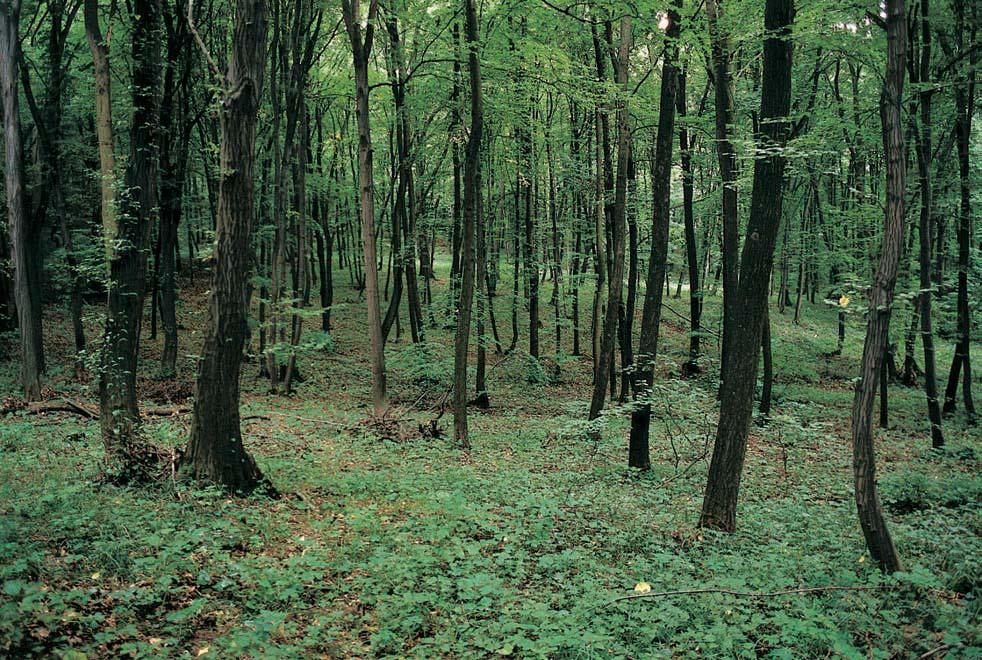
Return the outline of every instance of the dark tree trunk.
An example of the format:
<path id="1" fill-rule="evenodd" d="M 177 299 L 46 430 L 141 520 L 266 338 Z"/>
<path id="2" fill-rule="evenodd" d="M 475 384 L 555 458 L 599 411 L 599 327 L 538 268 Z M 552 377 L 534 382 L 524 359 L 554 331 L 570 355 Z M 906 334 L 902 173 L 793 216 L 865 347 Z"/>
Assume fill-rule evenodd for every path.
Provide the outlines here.
<path id="1" fill-rule="evenodd" d="M 736 509 L 740 482 L 746 451 L 763 329 L 767 316 L 768 289 L 775 245 L 781 218 L 784 173 L 786 161 L 783 151 L 789 132 L 788 115 L 790 108 L 792 61 L 791 31 L 794 13 L 793 0 L 767 0 L 765 8 L 765 29 L 768 36 L 764 41 L 759 146 L 767 155 L 756 157 L 750 215 L 741 260 L 737 294 L 731 301 L 735 310 L 729 348 L 724 357 L 723 372 L 726 376 L 721 388 L 721 411 L 700 522 L 702 526 L 732 532 L 736 524 Z"/>
<path id="2" fill-rule="evenodd" d="M 701 370 L 699 363 L 700 354 L 702 295 L 700 287 L 700 269 L 694 217 L 694 187 L 692 163 L 692 151 L 693 145 L 687 127 L 683 125 L 679 129 L 679 146 L 681 162 L 683 195 L 683 208 L 686 254 L 689 284 L 690 321 L 689 344 L 689 357 L 682 367 L 682 377 L 697 375 Z M 679 116 L 684 118 L 686 114 L 686 78 L 685 71 L 680 71 L 676 101 Z"/>
<path id="3" fill-rule="evenodd" d="M 734 129 L 732 84 L 730 78 L 728 39 L 721 29 L 719 23 L 719 0 L 707 0 L 707 12 L 711 35 L 716 118 L 715 127 L 720 174 L 722 181 L 722 258 L 721 269 L 723 284 L 723 334 L 721 362 L 721 380 L 725 381 L 727 374 L 727 355 L 733 334 L 732 328 L 739 308 L 736 301 L 739 278 L 739 227 L 737 189 L 737 165 L 736 154 L 732 139 Z"/>
<path id="4" fill-rule="evenodd" d="M 972 123 L 974 111 L 975 83 L 972 76 L 978 58 L 976 49 L 970 59 L 971 66 L 965 67 L 966 73 L 961 73 L 955 88 L 955 102 L 957 115 L 955 127 L 959 168 L 960 200 L 958 229 L 957 326 L 958 338 L 945 392 L 944 412 L 950 412 L 955 409 L 959 377 L 961 371 L 963 402 L 970 421 L 974 421 L 976 413 L 971 389 L 972 373 L 970 354 L 972 325 L 968 291 L 968 278 L 970 267 L 970 248 L 972 217 L 971 201 L 972 183 L 970 176 L 970 154 Z M 960 53 L 970 46 L 966 43 L 964 32 L 966 21 L 964 0 L 955 0 L 958 43 Z"/>
<path id="5" fill-rule="evenodd" d="M 919 254 L 920 288 L 919 292 L 922 346 L 924 353 L 924 379 L 933 447 L 938 448 L 944 446 L 941 411 L 938 395 L 935 354 L 932 323 L 932 300 L 934 293 L 932 286 L 932 236 L 933 192 L 931 188 L 932 144 L 932 90 L 924 89 L 919 93 L 920 116 L 917 155 L 921 205 L 919 217 Z M 912 83 L 928 84 L 931 74 L 931 29 L 929 9 L 929 0 L 920 0 L 920 71 L 913 68 Z"/>
<path id="6" fill-rule="evenodd" d="M 471 109 L 470 132 L 465 155 L 464 190 L 461 247 L 461 281 L 455 338 L 454 384 L 453 393 L 454 425 L 454 439 L 461 448 L 470 449 L 467 419 L 467 400 L 468 388 L 467 367 L 472 305 L 475 285 L 474 260 L 474 235 L 481 209 L 480 157 L 483 132 L 483 106 L 480 64 L 478 50 L 478 25 L 474 0 L 465 0 L 465 33 L 468 56 L 468 68 L 470 81 Z"/>
<path id="7" fill-rule="evenodd" d="M 681 0 L 677 0 L 668 13 L 669 24 L 666 30 L 666 37 L 669 41 L 663 61 L 659 109 L 659 118 L 652 169 L 652 186 L 653 190 L 651 242 L 642 315 L 640 343 L 632 385 L 638 401 L 631 415 L 631 428 L 629 442 L 629 466 L 645 470 L 650 469 L 649 436 L 652 388 L 655 362 L 657 353 L 662 302 L 662 281 L 665 277 L 670 224 L 672 152 L 679 77 L 677 64 L 678 48 L 676 42 L 680 32 L 678 11 L 681 7 Z"/>
<path id="8" fill-rule="evenodd" d="M 363 32 L 360 16 L 356 15 L 357 4 L 349 0 L 342 0 L 344 19 L 354 56 L 356 95 L 356 112 L 359 140 L 359 184 L 361 208 L 363 253 L 365 270 L 365 296 L 367 300 L 372 380 L 372 395 L 374 411 L 377 416 L 381 416 L 387 408 L 386 381 L 383 338 L 379 296 L 375 239 L 374 187 L 373 175 L 373 154 L 370 129 L 368 68 L 378 8 L 378 0 L 371 0 L 366 25 Z"/>
<path id="9" fill-rule="evenodd" d="M 165 15 L 167 31 L 167 54 L 161 110 L 160 179 L 161 202 L 160 206 L 159 245 L 157 268 L 157 281 L 161 322 L 164 336 L 160 373 L 162 378 L 175 378 L 177 371 L 178 335 L 176 312 L 176 254 L 179 224 L 181 218 L 190 128 L 187 117 L 174 106 L 179 81 L 182 85 L 181 100 L 186 109 L 186 100 L 190 92 L 190 66 L 185 50 L 190 44 L 187 35 L 184 3 L 178 0 Z"/>
<path id="10" fill-rule="evenodd" d="M 216 237 L 216 259 L 209 302 L 209 312 L 198 370 L 190 443 L 183 460 L 184 467 L 195 479 L 218 483 L 232 491 L 250 492 L 264 480 L 261 472 L 243 445 L 240 423 L 239 401 L 241 362 L 247 334 L 248 281 L 252 266 L 251 237 L 254 214 L 254 152 L 256 120 L 263 80 L 266 45 L 266 0 L 237 0 L 231 59 L 226 77 L 221 119 L 221 154 Z"/>
<path id="11" fill-rule="evenodd" d="M 40 301 L 36 299 L 39 290 L 31 283 L 39 278 L 39 274 L 33 272 L 39 262 L 34 253 L 39 247 L 33 239 L 37 234 L 37 227 L 30 227 L 26 211 L 23 164 L 23 151 L 20 122 L 18 92 L 18 70 L 21 58 L 19 30 L 20 0 L 9 0 L 0 6 L 0 94 L 2 94 L 5 146 L 4 166 L 11 258 L 14 274 L 14 297 L 20 334 L 20 381 L 27 401 L 40 400 L 44 360 L 40 313 Z"/>
<path id="12" fill-rule="evenodd" d="M 613 261 L 608 287 L 607 306 L 600 341 L 600 352 L 589 414 L 589 420 L 597 419 L 602 410 L 613 366 L 615 344 L 617 336 L 617 325 L 623 287 L 625 239 L 624 231 L 627 189 L 627 172 L 631 141 L 629 114 L 626 100 L 622 99 L 616 102 L 618 131 L 617 174 L 615 186 L 615 197 L 613 210 L 611 239 L 613 244 L 611 254 Z M 626 91 L 628 84 L 628 61 L 632 43 L 632 25 L 630 17 L 623 17 L 620 22 L 620 42 L 617 54 L 612 58 L 616 63 L 616 83 Z M 608 44 L 612 51 L 614 46 Z"/>
<path id="13" fill-rule="evenodd" d="M 877 492 L 872 422 L 873 409 L 882 360 L 887 346 L 898 264 L 903 245 L 906 166 L 902 122 L 902 101 L 907 34 L 903 0 L 887 0 L 887 66 L 880 103 L 883 145 L 887 168 L 886 203 L 883 239 L 879 264 L 870 294 L 867 331 L 864 347 L 860 377 L 855 394 L 852 412 L 852 434 L 855 495 L 860 523 L 872 558 L 888 573 L 901 570 L 900 560 L 887 527 Z"/>
<path id="14" fill-rule="evenodd" d="M 146 252 L 157 206 L 159 91 L 161 61 L 159 44 L 161 9 L 160 0 L 139 0 L 133 4 L 135 20 L 132 35 L 133 77 L 133 108 L 130 149 L 113 256 L 111 263 L 107 315 L 100 369 L 100 420 L 109 469 L 124 479 L 139 477 L 149 457 L 138 440 L 139 415 L 136 385 L 141 324 L 146 286 Z"/>

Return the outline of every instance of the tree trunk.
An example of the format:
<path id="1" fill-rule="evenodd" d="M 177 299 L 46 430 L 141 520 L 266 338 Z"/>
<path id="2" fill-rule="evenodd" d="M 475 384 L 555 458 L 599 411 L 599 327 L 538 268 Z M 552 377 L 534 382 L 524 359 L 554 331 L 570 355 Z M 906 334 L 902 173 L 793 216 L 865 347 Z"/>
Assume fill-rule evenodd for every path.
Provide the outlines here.
<path id="1" fill-rule="evenodd" d="M 2 96 L 5 143 L 4 173 L 11 255 L 14 277 L 14 295 L 20 338 L 20 380 L 26 401 L 35 401 L 41 398 L 41 381 L 44 370 L 44 358 L 40 316 L 34 312 L 40 307 L 40 301 L 35 299 L 39 291 L 31 284 L 40 274 L 32 272 L 39 260 L 31 253 L 39 248 L 31 237 L 37 233 L 37 228 L 29 226 L 25 206 L 23 155 L 18 96 L 18 72 L 21 56 L 19 30 L 20 0 L 9 0 L 0 5 L 0 92 Z"/>
<path id="2" fill-rule="evenodd" d="M 461 248 L 461 283 L 457 314 L 457 324 L 454 343 L 455 349 L 453 402 L 454 416 L 454 438 L 460 448 L 470 449 L 467 419 L 467 398 L 468 390 L 467 367 L 472 305 L 475 285 L 474 260 L 474 234 L 481 208 L 480 160 L 483 131 L 483 106 L 479 52 L 477 15 L 473 0 L 465 0 L 465 39 L 467 44 L 471 99 L 470 133 L 465 154 L 464 189 Z"/>
<path id="3" fill-rule="evenodd" d="M 736 298 L 739 280 L 739 224 L 736 180 L 738 174 L 735 148 L 732 142 L 734 127 L 733 93 L 729 65 L 729 50 L 728 39 L 719 26 L 719 0 L 708 0 L 706 5 L 711 37 L 716 116 L 715 127 L 722 192 L 722 251 L 723 307 L 723 337 L 721 361 L 721 382 L 727 378 L 727 355 L 733 333 L 732 329 L 738 309 Z"/>
<path id="4" fill-rule="evenodd" d="M 970 354 L 971 340 L 971 314 L 968 292 L 968 278 L 970 267 L 970 248 L 972 217 L 971 203 L 972 183 L 970 176 L 970 155 L 972 122 L 974 111 L 975 84 L 971 77 L 978 59 L 976 51 L 970 58 L 971 67 L 966 67 L 968 73 L 961 73 L 955 88 L 955 102 L 957 115 L 955 127 L 959 167 L 960 201 L 958 230 L 957 325 L 958 339 L 945 393 L 944 412 L 950 412 L 955 409 L 959 377 L 961 371 L 963 403 L 970 422 L 974 421 L 976 413 L 971 389 L 972 373 Z M 956 0 L 955 5 L 959 52 L 970 46 L 965 43 L 964 31 L 966 24 L 964 0 Z"/>
<path id="5" fill-rule="evenodd" d="M 631 426 L 629 442 L 629 466 L 645 470 L 650 469 L 649 432 L 654 365 L 657 353 L 662 302 L 662 282 L 665 278 L 670 226 L 672 152 L 679 77 L 677 63 L 678 51 L 677 40 L 680 32 L 678 12 L 681 8 L 681 0 L 677 0 L 667 14 L 669 23 L 665 32 L 668 43 L 663 61 L 659 109 L 659 118 L 652 169 L 652 186 L 653 190 L 651 242 L 642 315 L 640 343 L 632 385 L 638 401 L 631 415 Z"/>
<path id="6" fill-rule="evenodd" d="M 689 358 L 682 366 L 682 376 L 687 377 L 697 375 L 701 370 L 699 365 L 700 353 L 702 297 L 700 286 L 700 267 L 694 217 L 694 187 L 692 163 L 692 151 L 694 139 L 690 141 L 689 131 L 683 124 L 679 129 L 679 145 L 682 175 L 684 228 L 689 287 L 690 326 L 689 339 Z M 679 72 L 676 102 L 678 115 L 684 118 L 686 114 L 686 75 L 684 70 Z"/>
<path id="7" fill-rule="evenodd" d="M 94 66 L 96 130 L 98 139 L 100 163 L 101 213 L 105 261 L 107 272 L 112 259 L 113 242 L 117 234 L 114 138 L 113 133 L 111 106 L 111 82 L 108 57 L 108 44 L 103 39 L 99 25 L 98 10 L 98 0 L 84 0 L 84 19 L 88 44 L 92 55 Z"/>
<path id="8" fill-rule="evenodd" d="M 881 364 L 887 344 L 897 270 L 903 243 L 906 167 L 901 113 L 906 45 L 907 39 L 904 0 L 887 0 L 887 68 L 881 97 L 880 110 L 883 143 L 887 172 L 886 203 L 883 240 L 879 264 L 870 294 L 867 331 L 862 360 L 860 378 L 856 388 L 852 412 L 852 434 L 855 495 L 860 522 L 871 557 L 888 573 L 901 570 L 901 563 L 886 525 L 877 491 L 874 446 L 872 432 L 872 415 Z"/>
<path id="9" fill-rule="evenodd" d="M 625 242 L 624 229 L 626 208 L 627 174 L 631 138 L 629 111 L 626 99 L 616 101 L 618 132 L 617 175 L 616 179 L 611 238 L 613 244 L 611 256 L 613 261 L 608 289 L 607 306 L 600 344 L 600 358 L 595 380 L 589 415 L 590 420 L 596 419 L 602 411 L 613 364 L 617 325 L 623 287 Z M 620 23 L 620 42 L 617 54 L 612 58 L 616 63 L 616 82 L 626 92 L 628 85 L 628 63 L 632 42 L 632 23 L 630 17 L 622 17 Z"/>
<path id="10" fill-rule="evenodd" d="M 723 372 L 726 376 L 721 388 L 721 411 L 700 522 L 701 526 L 732 532 L 736 524 L 736 507 L 742 470 L 746 452 L 748 428 L 751 417 L 763 328 L 767 315 L 768 291 L 773 255 L 781 218 L 784 173 L 786 161 L 783 151 L 790 129 L 787 118 L 790 108 L 792 60 L 791 32 L 794 13 L 793 0 L 767 0 L 765 8 L 765 29 L 768 36 L 764 41 L 760 123 L 758 146 L 766 155 L 755 158 L 753 191 L 746 240 L 742 251 L 737 295 L 730 300 L 735 306 L 730 346 L 724 358 Z"/>
<path id="11" fill-rule="evenodd" d="M 198 370 L 190 442 L 182 462 L 183 468 L 196 479 L 218 483 L 232 491 L 251 492 L 265 479 L 243 445 L 240 423 L 239 402 L 241 362 L 247 332 L 247 291 L 252 262 L 251 243 L 254 214 L 254 152 L 256 120 L 263 80 L 266 49 L 266 0 L 237 0 L 231 58 L 225 82 L 225 98 L 221 106 L 221 156 L 216 235 L 216 259 L 209 301 L 209 312 Z"/>
<path id="12" fill-rule="evenodd" d="M 931 188 L 932 132 L 931 105 L 933 90 L 923 89 L 919 94 L 920 117 L 917 153 L 921 205 L 919 217 L 919 255 L 920 287 L 919 294 L 920 306 L 921 336 L 924 355 L 924 379 L 933 448 L 939 448 L 944 446 L 941 412 L 938 395 L 935 354 L 932 323 L 932 299 L 934 295 L 932 284 L 932 236 L 933 192 Z M 920 0 L 920 68 L 911 82 L 923 84 L 928 83 L 931 75 L 931 28 L 929 10 L 929 0 Z"/>
<path id="13" fill-rule="evenodd" d="M 372 401 L 376 416 L 381 416 L 387 408 L 386 381 L 384 351 L 384 340 L 382 332 L 375 239 L 375 228 L 373 155 L 370 129 L 368 68 L 374 33 L 374 24 L 378 9 L 378 0 L 371 0 L 364 35 L 360 22 L 362 18 L 354 13 L 358 5 L 350 0 L 342 0 L 344 20 L 351 44 L 354 57 L 356 96 L 356 112 L 359 140 L 359 180 L 361 211 L 361 230 L 365 271 L 365 297 L 367 302 L 372 381 Z"/>
<path id="14" fill-rule="evenodd" d="M 146 249 L 158 204 L 157 183 L 158 176 L 160 52 L 159 43 L 161 8 L 159 0 L 140 0 L 134 3 L 134 23 L 132 37 L 133 77 L 133 109 L 129 156 L 125 179 L 125 188 L 111 263 L 107 315 L 100 370 L 100 420 L 109 469 L 125 480 L 140 476 L 149 457 L 138 442 L 139 413 L 136 386 L 141 325 L 146 286 Z"/>

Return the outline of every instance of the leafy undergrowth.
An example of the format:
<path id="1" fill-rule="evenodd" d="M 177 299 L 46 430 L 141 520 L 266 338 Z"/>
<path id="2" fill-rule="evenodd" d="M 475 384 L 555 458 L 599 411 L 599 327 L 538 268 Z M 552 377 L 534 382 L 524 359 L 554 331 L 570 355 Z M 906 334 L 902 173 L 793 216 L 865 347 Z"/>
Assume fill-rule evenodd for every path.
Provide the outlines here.
<path id="1" fill-rule="evenodd" d="M 822 358 L 834 345 L 834 318 L 820 308 L 808 308 L 802 328 L 774 313 L 777 401 L 769 424 L 752 427 L 736 534 L 723 536 L 696 528 L 716 413 L 713 380 L 675 380 L 685 349 L 684 325 L 668 317 L 652 421 L 652 471 L 643 474 L 626 469 L 626 416 L 615 410 L 606 417 L 602 437 L 595 442 L 580 424 L 589 394 L 589 359 L 558 358 L 534 365 L 523 356 L 490 357 L 491 410 L 471 414 L 473 450 L 466 453 L 426 431 L 433 419 L 446 432 L 450 413 L 439 417 L 452 359 L 448 332 L 431 328 L 423 349 L 396 343 L 389 349 L 393 414 L 381 423 L 365 424 L 368 388 L 360 308 L 349 291 L 350 305 L 338 307 L 332 352 L 308 356 L 301 362 L 305 380 L 293 398 L 269 396 L 246 365 L 246 442 L 284 497 L 242 499 L 176 482 L 138 490 L 97 483 L 102 452 L 96 423 L 65 415 L 7 415 L 0 428 L 0 656 L 41 656 L 372 657 L 820 657 L 973 657 L 981 653 L 978 625 L 982 549 L 978 434 L 957 417 L 949 421 L 947 450 L 930 451 L 920 390 L 892 389 L 892 428 L 878 432 L 882 497 L 906 571 L 884 578 L 866 554 L 852 499 L 849 435 L 850 380 L 861 349 L 861 328 L 852 324 L 843 356 Z M 147 432 L 161 445 L 178 447 L 186 440 L 187 414 L 148 421 Z M 851 589 L 753 597 L 720 593 L 656 594 L 707 588 L 760 593 L 827 586 Z M 614 602 L 641 581 L 652 587 L 646 597 Z M 64 380 L 60 391 L 85 395 L 84 387 Z"/>

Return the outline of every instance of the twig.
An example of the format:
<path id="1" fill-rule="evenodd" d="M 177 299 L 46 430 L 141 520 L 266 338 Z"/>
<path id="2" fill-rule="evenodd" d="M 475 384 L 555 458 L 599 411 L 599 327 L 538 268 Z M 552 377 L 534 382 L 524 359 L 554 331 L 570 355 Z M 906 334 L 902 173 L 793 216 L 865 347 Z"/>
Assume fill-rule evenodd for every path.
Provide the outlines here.
<path id="1" fill-rule="evenodd" d="M 658 592 L 634 593 L 616 598 L 609 602 L 608 605 L 621 601 L 637 599 L 673 596 L 717 593 L 739 597 L 762 598 L 770 598 L 785 595 L 829 592 L 834 591 L 873 591 L 886 590 L 894 588 L 888 585 L 870 586 L 834 586 L 797 588 L 770 592 L 745 592 L 716 588 L 708 588 Z"/>

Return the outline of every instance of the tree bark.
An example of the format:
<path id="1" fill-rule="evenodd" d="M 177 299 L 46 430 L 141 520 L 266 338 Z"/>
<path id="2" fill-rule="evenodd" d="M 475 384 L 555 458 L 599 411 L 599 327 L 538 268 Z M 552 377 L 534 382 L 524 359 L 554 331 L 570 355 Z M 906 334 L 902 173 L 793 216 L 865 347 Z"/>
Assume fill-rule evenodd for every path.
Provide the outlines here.
<path id="1" fill-rule="evenodd" d="M 720 416 L 700 522 L 701 526 L 732 532 L 736 525 L 736 508 L 752 410 L 763 328 L 767 315 L 768 289 L 775 245 L 781 218 L 785 161 L 784 148 L 791 129 L 787 120 L 790 108 L 792 61 L 791 33 L 794 11 L 792 0 L 767 0 L 765 7 L 765 29 L 767 36 L 764 43 L 760 121 L 758 147 L 765 153 L 755 159 L 752 199 L 746 239 L 742 253 L 736 296 L 730 298 L 737 311 L 733 317 L 731 341 L 724 358 Z"/>
<path id="2" fill-rule="evenodd" d="M 248 295 L 249 278 L 252 266 L 251 242 L 254 217 L 254 151 L 257 113 L 263 81 L 266 46 L 266 0 L 237 0 L 231 58 L 225 80 L 221 117 L 221 154 L 216 233 L 216 260 L 208 308 L 209 312 L 198 370 L 190 442 L 181 467 L 195 479 L 217 483 L 235 492 L 250 492 L 265 480 L 255 462 L 243 445 L 240 423 L 239 400 L 242 355 L 247 335 Z"/>
<path id="3" fill-rule="evenodd" d="M 30 226 L 26 212 L 23 163 L 23 150 L 19 111 L 18 88 L 18 70 L 21 58 L 19 28 L 20 0 L 7 0 L 0 3 L 0 92 L 2 96 L 5 143 L 4 166 L 9 238 L 14 276 L 14 295 L 20 338 L 20 381 L 26 401 L 40 400 L 44 360 L 40 315 L 34 312 L 40 309 L 40 301 L 35 298 L 40 291 L 32 284 L 40 275 L 33 271 L 39 262 L 31 252 L 39 249 L 32 237 L 38 230 Z"/>
<path id="4" fill-rule="evenodd" d="M 474 235 L 478 217 L 481 211 L 480 157 L 483 132 L 483 106 L 480 63 L 478 49 L 478 27 L 474 0 L 465 0 L 465 37 L 468 53 L 468 68 L 470 81 L 471 103 L 470 131 L 465 154 L 464 189 L 461 248 L 461 282 L 457 314 L 457 324 L 455 336 L 454 388 L 453 395 L 454 421 L 454 438 L 460 448 L 469 449 L 470 444 L 467 420 L 467 397 L 468 389 L 467 366 L 472 307 L 475 283 L 474 262 Z"/>
<path id="5" fill-rule="evenodd" d="M 611 236 L 613 245 L 611 257 L 613 261 L 608 289 L 607 306 L 600 343 L 600 358 L 595 380 L 589 415 L 590 420 L 596 419 L 602 411 L 613 364 L 617 324 L 623 286 L 625 241 L 624 231 L 626 204 L 627 172 L 631 137 L 630 132 L 629 109 L 625 98 L 616 102 L 618 131 L 617 172 Z M 620 23 L 620 41 L 616 56 L 612 57 L 616 64 L 616 82 L 626 93 L 628 86 L 628 66 L 632 43 L 632 22 L 630 17 L 622 17 Z"/>
<path id="6" fill-rule="evenodd" d="M 679 12 L 682 0 L 677 0 L 668 11 L 667 42 L 663 62 L 659 109 L 659 118 L 652 169 L 652 186 L 653 190 L 651 242 L 642 315 L 640 340 L 632 387 L 638 400 L 632 413 L 629 443 L 629 466 L 645 470 L 650 469 L 649 434 L 654 363 L 657 355 L 663 291 L 661 284 L 666 275 L 671 209 L 671 178 L 676 100 L 679 84 L 678 58 Z"/>
<path id="7" fill-rule="evenodd" d="M 139 440 L 139 412 L 136 385 L 141 327 L 146 285 L 147 250 L 150 232 L 158 206 L 158 165 L 160 94 L 160 36 L 161 0 L 138 0 L 134 5 L 134 22 L 132 34 L 133 81 L 133 108 L 129 156 L 110 269 L 108 304 L 104 340 L 100 365 L 100 420 L 109 471 L 124 480 L 141 477 L 148 456 Z"/>
<path id="8" fill-rule="evenodd" d="M 872 426 L 872 418 L 878 378 L 888 339 L 898 264 L 903 245 L 906 169 L 902 120 L 902 99 L 907 39 L 904 0 L 887 0 L 887 68 L 881 97 L 880 114 L 887 175 L 884 233 L 879 264 L 870 293 L 867 328 L 859 381 L 856 388 L 852 412 L 852 434 L 855 495 L 860 522 L 871 557 L 888 573 L 901 570 L 901 563 L 886 525 L 877 491 Z"/>
<path id="9" fill-rule="evenodd" d="M 367 302 L 372 381 L 372 398 L 375 415 L 381 416 L 387 407 L 384 343 L 379 302 L 378 274 L 375 241 L 375 218 L 373 168 L 373 153 L 370 128 L 368 68 L 378 8 L 378 0 L 370 0 L 366 26 L 363 33 L 358 5 L 360 0 L 342 0 L 343 17 L 352 47 L 355 73 L 356 99 L 356 113 L 359 141 L 359 181 L 361 208 L 361 231 L 365 272 L 365 297 Z"/>

